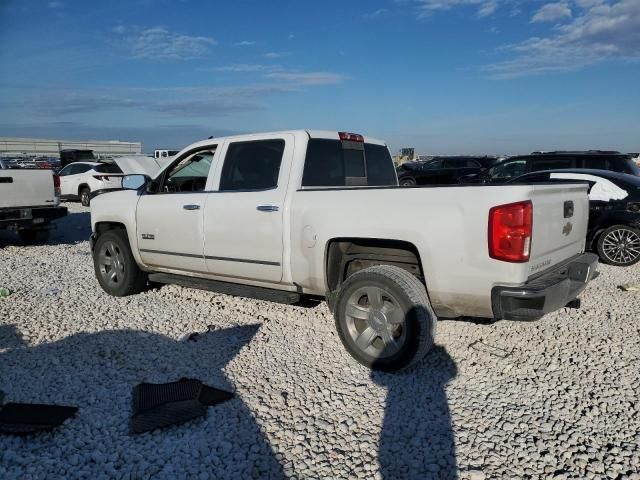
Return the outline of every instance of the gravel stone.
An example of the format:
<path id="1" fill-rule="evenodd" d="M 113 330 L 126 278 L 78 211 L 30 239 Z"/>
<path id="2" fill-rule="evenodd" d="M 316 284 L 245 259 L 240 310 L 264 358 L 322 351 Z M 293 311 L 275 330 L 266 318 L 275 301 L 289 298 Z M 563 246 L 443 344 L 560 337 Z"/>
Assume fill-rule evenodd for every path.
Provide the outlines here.
<path id="1" fill-rule="evenodd" d="M 277 478 L 447 479 L 460 478 L 640 478 L 640 368 L 640 292 L 618 290 L 617 285 L 638 282 L 640 265 L 624 269 L 600 265 L 601 275 L 584 291 L 581 310 L 563 309 L 535 322 L 439 321 L 435 350 L 416 367 L 400 374 L 373 373 L 353 361 L 340 344 L 326 303 L 313 307 L 288 306 L 166 285 L 125 299 L 107 296 L 94 277 L 89 245 L 89 209 L 68 202 L 71 215 L 57 222 L 58 228 L 48 246 L 22 247 L 11 233 L 0 231 L 0 286 L 13 292 L 0 300 L 0 388 L 6 401 L 78 405 L 79 413 L 56 431 L 23 438 L 0 435 L 0 479 Z M 235 390 L 237 398 L 209 409 L 206 418 L 134 437 L 128 435 L 132 387 L 141 382 L 169 382 L 183 377 L 197 378 L 210 385 Z"/>

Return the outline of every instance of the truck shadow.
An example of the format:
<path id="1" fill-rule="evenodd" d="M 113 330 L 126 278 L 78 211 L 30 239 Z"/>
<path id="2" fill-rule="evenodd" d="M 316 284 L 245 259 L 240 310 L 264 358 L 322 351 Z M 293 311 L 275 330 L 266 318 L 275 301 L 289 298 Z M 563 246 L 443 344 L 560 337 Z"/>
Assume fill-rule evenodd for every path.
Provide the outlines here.
<path id="1" fill-rule="evenodd" d="M 177 341 L 162 335 L 133 330 L 104 331 L 95 333 L 79 333 L 55 342 L 30 347 L 14 325 L 0 326 L 0 389 L 5 392 L 5 401 L 70 405 L 80 407 L 77 416 L 53 431 L 18 440 L 0 436 L 0 452 L 11 447 L 22 461 L 3 465 L 10 477 L 20 478 L 26 474 L 25 465 L 38 465 L 51 478 L 65 478 L 70 456 L 82 468 L 85 478 L 106 475 L 112 478 L 130 474 L 134 478 L 196 478 L 200 475 L 210 478 L 284 478 L 281 466 L 254 417 L 239 395 L 229 401 L 209 408 L 206 418 L 136 436 L 128 435 L 133 387 L 142 382 L 161 383 L 175 381 L 183 377 L 199 379 L 209 385 L 231 391 L 233 386 L 222 370 L 255 335 L 260 325 L 243 326 L 216 330 L 200 335 L 196 341 Z M 146 462 L 150 458 L 163 458 L 162 464 Z"/>
<path id="2" fill-rule="evenodd" d="M 80 212 L 74 213 L 70 212 L 68 215 L 53 222 L 54 229 L 50 238 L 48 244 L 58 245 L 63 244 L 75 244 L 88 241 L 91 234 L 91 221 L 89 212 Z"/>
<path id="3" fill-rule="evenodd" d="M 383 426 L 379 443 L 379 456 L 380 470 L 384 479 L 456 479 L 458 475 L 453 431 L 445 385 L 458 375 L 456 364 L 443 347 L 436 346 L 419 365 L 407 371 L 393 374 L 377 372 L 373 372 L 371 377 L 373 381 L 386 387 L 388 391 L 385 407 Z"/>
<path id="4" fill-rule="evenodd" d="M 44 244 L 47 245 L 77 244 L 88 240 L 91 234 L 90 212 L 79 212 L 77 213 L 70 213 L 63 218 L 57 219 L 52 222 L 52 228 L 49 240 Z M 0 230 L 0 248 L 8 246 L 25 246 L 16 233 L 8 230 Z"/>

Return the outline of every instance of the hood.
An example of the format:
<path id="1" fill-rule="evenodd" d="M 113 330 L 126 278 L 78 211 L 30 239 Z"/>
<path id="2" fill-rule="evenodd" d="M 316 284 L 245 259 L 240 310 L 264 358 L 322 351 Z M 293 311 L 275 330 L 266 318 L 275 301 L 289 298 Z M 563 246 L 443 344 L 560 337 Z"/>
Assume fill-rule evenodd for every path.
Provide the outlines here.
<path id="1" fill-rule="evenodd" d="M 149 156 L 140 155 L 136 156 L 125 156 L 114 159 L 114 161 L 122 171 L 125 174 L 144 174 L 153 178 L 161 168 L 161 166 L 155 158 Z"/>

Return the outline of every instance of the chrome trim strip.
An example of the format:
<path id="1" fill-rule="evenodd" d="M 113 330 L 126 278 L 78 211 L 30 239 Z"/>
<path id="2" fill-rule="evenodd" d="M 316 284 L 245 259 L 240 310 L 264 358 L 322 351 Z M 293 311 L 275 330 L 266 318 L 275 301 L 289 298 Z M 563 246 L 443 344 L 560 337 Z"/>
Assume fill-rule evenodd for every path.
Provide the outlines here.
<path id="1" fill-rule="evenodd" d="M 140 249 L 140 252 L 176 256 L 180 256 L 192 258 L 203 258 L 208 260 L 212 260 L 227 261 L 245 263 L 265 265 L 276 266 L 280 266 L 280 262 L 273 262 L 257 260 L 212 256 L 208 256 L 193 254 L 182 253 L 147 249 Z"/>

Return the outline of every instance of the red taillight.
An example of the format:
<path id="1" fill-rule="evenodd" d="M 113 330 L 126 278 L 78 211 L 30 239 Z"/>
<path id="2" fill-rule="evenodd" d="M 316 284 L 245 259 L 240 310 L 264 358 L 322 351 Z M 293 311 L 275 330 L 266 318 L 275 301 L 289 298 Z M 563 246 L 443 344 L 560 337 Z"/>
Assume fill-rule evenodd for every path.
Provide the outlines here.
<path id="1" fill-rule="evenodd" d="M 361 135 L 352 133 L 344 132 L 339 132 L 338 131 L 340 140 L 345 141 L 359 142 L 362 143 L 364 142 L 364 137 Z"/>
<path id="2" fill-rule="evenodd" d="M 60 177 L 57 175 L 53 175 L 54 189 L 54 196 L 56 197 L 60 197 L 61 195 L 61 191 L 60 186 L 61 182 L 60 181 Z"/>
<path id="3" fill-rule="evenodd" d="M 531 201 L 525 201 L 491 208 L 489 215 L 488 238 L 489 254 L 491 258 L 508 262 L 521 263 L 529 260 L 531 244 L 533 207 Z"/>

